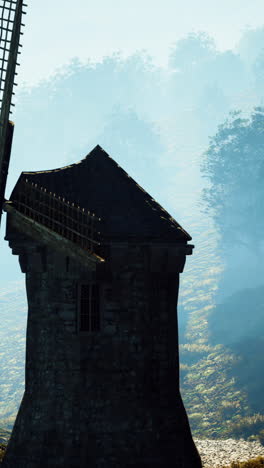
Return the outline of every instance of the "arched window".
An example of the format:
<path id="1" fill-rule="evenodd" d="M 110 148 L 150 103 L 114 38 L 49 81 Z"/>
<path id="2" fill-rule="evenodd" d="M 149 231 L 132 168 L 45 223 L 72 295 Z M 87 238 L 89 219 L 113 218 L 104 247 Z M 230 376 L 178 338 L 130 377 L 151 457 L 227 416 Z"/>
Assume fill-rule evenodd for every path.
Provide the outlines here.
<path id="1" fill-rule="evenodd" d="M 78 327 L 80 332 L 95 332 L 100 331 L 101 326 L 100 309 L 100 302 L 99 285 L 95 283 L 83 283 L 79 285 L 79 289 L 78 312 Z"/>

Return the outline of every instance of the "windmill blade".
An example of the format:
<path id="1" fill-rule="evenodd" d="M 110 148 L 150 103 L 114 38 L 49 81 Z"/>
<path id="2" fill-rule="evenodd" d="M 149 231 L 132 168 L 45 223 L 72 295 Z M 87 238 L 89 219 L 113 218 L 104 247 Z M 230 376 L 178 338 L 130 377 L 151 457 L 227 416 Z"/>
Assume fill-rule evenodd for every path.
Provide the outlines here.
<path id="1" fill-rule="evenodd" d="M 25 12 L 24 9 L 26 6 L 22 0 L 1 0 L 0 3 L 0 226 L 1 224 L 2 208 L 3 204 L 12 144 L 13 130 L 13 123 L 9 121 L 10 110 L 13 105 L 12 100 L 13 92 L 13 88 L 16 84 L 14 81 L 16 73 L 17 59 L 21 45 L 20 41 L 22 22 L 22 16 Z"/>

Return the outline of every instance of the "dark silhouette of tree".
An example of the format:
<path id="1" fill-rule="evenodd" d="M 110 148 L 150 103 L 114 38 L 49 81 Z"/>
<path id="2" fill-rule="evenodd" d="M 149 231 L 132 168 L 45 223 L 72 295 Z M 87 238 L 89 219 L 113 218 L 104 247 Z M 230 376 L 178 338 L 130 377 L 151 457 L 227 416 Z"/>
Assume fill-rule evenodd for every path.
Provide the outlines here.
<path id="1" fill-rule="evenodd" d="M 234 112 L 230 114 L 230 118 L 219 127 L 215 136 L 210 139 L 210 145 L 204 156 L 201 168 L 202 175 L 210 181 L 211 186 L 203 190 L 202 198 L 205 203 L 205 210 L 211 213 L 221 234 L 223 241 L 220 245 L 237 244 L 244 245 L 253 252 L 259 255 L 263 241 L 264 219 L 263 215 L 264 187 L 263 181 L 264 173 L 264 107 L 256 107 L 250 117 L 242 119 L 241 112 Z"/>

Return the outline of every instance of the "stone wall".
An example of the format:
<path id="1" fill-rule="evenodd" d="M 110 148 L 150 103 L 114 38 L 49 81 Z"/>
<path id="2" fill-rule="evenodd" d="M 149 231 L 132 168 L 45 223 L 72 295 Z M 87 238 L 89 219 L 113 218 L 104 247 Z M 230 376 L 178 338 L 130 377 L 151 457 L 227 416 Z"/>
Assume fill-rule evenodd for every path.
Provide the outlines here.
<path id="1" fill-rule="evenodd" d="M 26 274 L 26 283 L 28 302 L 28 313 L 26 359 L 26 388 L 2 468 L 70 467 L 75 468 L 152 468 L 200 468 L 201 464 L 191 436 L 187 418 L 179 392 L 179 376 L 177 330 L 177 299 L 179 283 L 179 273 L 183 270 L 185 259 L 183 247 L 178 245 L 152 244 L 136 240 L 129 242 L 110 243 L 104 246 L 102 255 L 107 260 L 92 270 L 66 255 L 13 231 L 9 238 L 14 253 L 20 254 L 20 263 Z M 100 286 L 101 331 L 96 333 L 78 332 L 78 283 L 96 281 Z"/>

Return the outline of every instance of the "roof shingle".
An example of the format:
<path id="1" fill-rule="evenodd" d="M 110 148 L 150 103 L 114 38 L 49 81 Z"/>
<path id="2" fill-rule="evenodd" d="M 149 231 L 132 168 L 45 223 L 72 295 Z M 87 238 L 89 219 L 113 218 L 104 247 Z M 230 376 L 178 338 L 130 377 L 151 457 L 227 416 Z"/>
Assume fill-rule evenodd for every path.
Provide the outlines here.
<path id="1" fill-rule="evenodd" d="M 64 167 L 52 170 L 33 172 L 23 172 L 16 185 L 11 196 L 11 200 L 15 193 L 20 181 L 26 178 L 35 183 L 46 188 L 50 191 L 64 197 L 69 201 L 74 202 L 96 214 L 97 216 L 102 218 L 101 228 L 103 237 L 111 239 L 136 237 L 160 240 L 168 240 L 185 243 L 192 238 L 141 186 L 139 186 L 98 144 L 84 159 L 77 163 Z"/>

